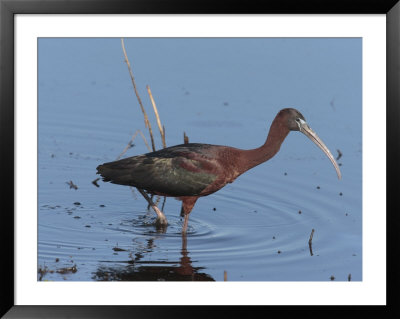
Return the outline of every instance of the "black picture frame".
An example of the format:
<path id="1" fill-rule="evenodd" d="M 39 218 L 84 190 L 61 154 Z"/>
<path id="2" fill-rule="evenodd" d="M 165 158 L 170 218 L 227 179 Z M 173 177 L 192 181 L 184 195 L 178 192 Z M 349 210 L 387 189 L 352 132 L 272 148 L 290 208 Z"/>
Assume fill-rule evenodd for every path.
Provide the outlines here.
<path id="1" fill-rule="evenodd" d="M 399 0 L 298 0 L 248 1 L 239 3 L 218 1 L 140 0 L 52 0 L 48 1 L 0 0 L 0 143 L 1 154 L 0 158 L 2 193 L 1 222 L 2 228 L 0 232 L 2 248 L 1 260 L 1 303 L 0 314 L 6 318 L 108 318 L 153 317 L 208 316 L 212 315 L 223 316 L 229 315 L 228 311 L 240 316 L 247 315 L 248 311 L 260 310 L 260 307 L 198 307 L 184 306 L 180 307 L 164 306 L 16 306 L 14 300 L 14 185 L 15 161 L 14 152 L 14 18 L 16 14 L 127 14 L 131 13 L 140 14 L 150 13 L 155 14 L 217 14 L 221 13 L 262 14 L 386 14 L 387 26 L 387 146 L 387 213 L 387 278 L 381 278 L 387 282 L 387 306 L 371 307 L 351 307 L 345 306 L 329 307 L 330 315 L 359 316 L 365 314 L 382 317 L 392 317 L 399 312 L 396 290 L 399 284 L 399 276 L 395 273 L 399 268 L 396 259 L 398 248 L 395 243 L 400 242 L 396 230 L 398 214 L 396 207 L 397 183 L 399 176 L 397 166 L 400 161 L 399 151 L 400 121 L 400 60 L 400 5 Z M 270 307 L 261 309 L 269 314 L 288 315 L 310 315 L 316 311 L 328 311 L 327 307 L 293 307 Z M 376 112 L 380 111 L 377 105 Z"/>

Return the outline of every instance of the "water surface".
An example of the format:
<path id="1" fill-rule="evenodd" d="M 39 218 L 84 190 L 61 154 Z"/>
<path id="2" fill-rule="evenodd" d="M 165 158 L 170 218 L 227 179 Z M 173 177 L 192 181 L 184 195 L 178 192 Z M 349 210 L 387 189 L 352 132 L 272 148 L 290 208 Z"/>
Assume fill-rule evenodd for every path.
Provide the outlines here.
<path id="1" fill-rule="evenodd" d="M 165 199 L 164 210 L 170 224 L 164 233 L 154 226 L 155 216 L 139 193 L 127 187 L 98 181 L 99 188 L 91 182 L 96 179 L 96 165 L 116 159 L 138 128 L 149 138 L 123 56 L 119 39 L 39 39 L 38 165 L 38 280 L 71 281 L 121 280 L 138 281 L 168 280 L 291 281 L 362 281 L 362 229 L 361 58 L 361 39 L 277 39 L 126 39 L 125 43 L 141 97 L 152 122 L 157 148 L 161 148 L 161 142 L 145 86 L 150 84 L 166 133 L 168 146 L 182 143 L 184 131 L 192 142 L 227 145 L 245 149 L 257 147 L 264 143 L 271 121 L 281 108 L 294 107 L 300 110 L 311 126 L 336 156 L 341 152 L 340 165 L 343 178 L 339 181 L 329 160 L 312 142 L 297 132 L 291 132 L 275 157 L 247 172 L 215 194 L 199 199 L 190 216 L 188 236 L 181 236 L 180 202 L 172 198 Z M 125 156 L 132 156 L 148 152 L 143 140 L 138 136 Z M 311 251 L 309 244 L 310 234 L 314 228 Z"/>

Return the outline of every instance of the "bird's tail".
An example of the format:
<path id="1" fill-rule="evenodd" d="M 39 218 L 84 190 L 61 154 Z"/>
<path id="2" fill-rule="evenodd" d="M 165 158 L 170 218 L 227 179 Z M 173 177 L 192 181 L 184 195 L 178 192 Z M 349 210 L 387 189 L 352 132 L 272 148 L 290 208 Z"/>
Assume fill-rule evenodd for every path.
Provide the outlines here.
<path id="1" fill-rule="evenodd" d="M 101 175 L 104 182 L 109 182 L 117 184 L 126 185 L 131 185 L 129 169 L 123 169 L 120 167 L 114 167 L 113 162 L 110 163 L 106 163 L 98 166 L 97 169 L 97 174 Z"/>

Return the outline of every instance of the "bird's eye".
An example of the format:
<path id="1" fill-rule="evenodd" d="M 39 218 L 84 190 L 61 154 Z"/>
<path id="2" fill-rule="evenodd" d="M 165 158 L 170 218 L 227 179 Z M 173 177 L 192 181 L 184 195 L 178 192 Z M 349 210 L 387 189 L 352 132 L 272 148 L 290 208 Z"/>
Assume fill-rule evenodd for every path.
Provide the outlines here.
<path id="1" fill-rule="evenodd" d="M 300 118 L 296 118 L 296 120 L 295 121 L 299 123 L 300 123 Z"/>

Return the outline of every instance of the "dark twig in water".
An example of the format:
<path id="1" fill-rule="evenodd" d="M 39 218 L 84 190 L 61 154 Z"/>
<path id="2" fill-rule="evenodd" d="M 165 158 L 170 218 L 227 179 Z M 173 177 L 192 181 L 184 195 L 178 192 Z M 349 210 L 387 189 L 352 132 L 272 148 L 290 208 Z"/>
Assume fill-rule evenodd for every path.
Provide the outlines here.
<path id="1" fill-rule="evenodd" d="M 72 188 L 76 190 L 78 189 L 78 186 L 73 183 L 72 180 L 68 182 L 65 183 L 68 184 L 70 187 L 71 190 Z"/>
<path id="2" fill-rule="evenodd" d="M 351 272 L 348 276 L 348 281 L 351 281 Z"/>
<path id="3" fill-rule="evenodd" d="M 227 281 L 227 272 L 228 271 L 224 270 L 224 281 Z"/>
<path id="4" fill-rule="evenodd" d="M 121 43 L 125 59 L 126 64 L 127 64 L 130 75 L 134 90 L 136 96 L 143 114 L 144 116 L 145 125 L 149 130 L 152 146 L 153 151 L 155 151 L 156 150 L 150 122 L 149 122 L 147 114 L 143 106 L 143 104 L 136 87 L 135 79 L 134 78 L 130 63 L 128 59 L 125 47 L 123 38 L 121 38 Z"/>
<path id="5" fill-rule="evenodd" d="M 314 231 L 316 230 L 312 229 L 309 240 L 308 244 L 309 244 L 310 255 L 313 256 L 312 247 L 312 241 L 314 233 Z"/>
<path id="6" fill-rule="evenodd" d="M 96 178 L 96 179 L 92 181 L 92 185 L 93 183 L 96 187 L 100 187 L 97 183 L 98 180 L 99 182 L 100 178 Z"/>
<path id="7" fill-rule="evenodd" d="M 338 149 L 337 148 L 338 155 L 336 159 L 337 160 L 339 160 L 342 156 L 343 155 L 341 151 Z"/>

